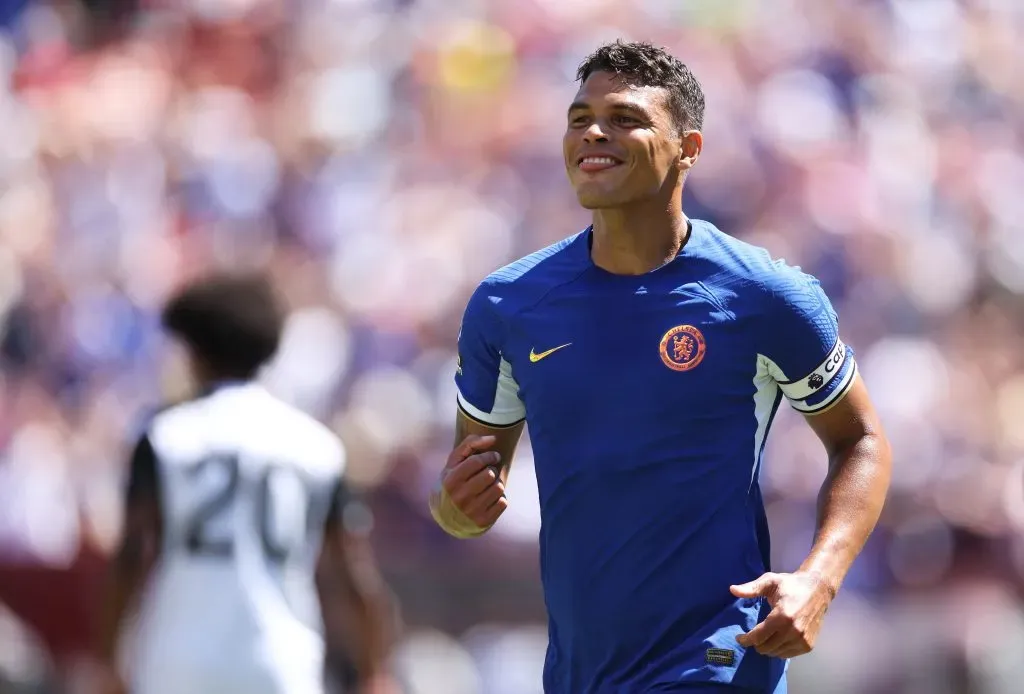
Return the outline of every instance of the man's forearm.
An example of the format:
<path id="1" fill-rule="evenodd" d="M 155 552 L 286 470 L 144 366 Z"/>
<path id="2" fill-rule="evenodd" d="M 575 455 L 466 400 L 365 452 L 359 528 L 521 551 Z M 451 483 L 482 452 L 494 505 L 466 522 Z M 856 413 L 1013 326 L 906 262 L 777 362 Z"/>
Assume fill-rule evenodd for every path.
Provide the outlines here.
<path id="1" fill-rule="evenodd" d="M 98 655 L 106 663 L 113 664 L 117 656 L 121 627 L 125 616 L 133 606 L 148 573 L 148 568 L 141 547 L 130 537 L 112 561 L 104 594 L 99 624 L 98 645 Z"/>
<path id="2" fill-rule="evenodd" d="M 389 594 L 381 584 L 361 594 L 357 609 L 357 618 L 360 622 L 359 629 L 362 643 L 357 665 L 361 679 L 368 680 L 386 673 L 395 625 L 397 620 Z"/>
<path id="3" fill-rule="evenodd" d="M 99 626 L 97 653 L 101 660 L 108 664 L 113 664 L 116 660 L 119 643 L 119 635 L 122 621 L 132 598 L 127 582 L 120 576 L 113 576 L 110 581 L 103 599 L 103 606 Z"/>
<path id="4" fill-rule="evenodd" d="M 388 663 L 398 621 L 397 610 L 392 594 L 379 571 L 367 539 L 349 535 L 343 544 L 335 540 L 336 546 L 342 548 L 343 554 L 335 552 L 328 554 L 328 559 L 334 566 L 320 577 L 330 579 L 319 583 L 325 624 L 329 632 L 329 642 L 336 645 L 347 644 L 346 650 L 361 680 L 367 681 L 387 672 Z"/>
<path id="5" fill-rule="evenodd" d="M 891 475 L 891 455 L 888 443 L 882 435 L 869 434 L 862 437 L 854 444 L 833 454 L 828 475 L 819 493 L 817 527 L 814 544 L 809 555 L 800 567 L 801 571 L 818 574 L 835 594 L 877 523 L 884 503 Z"/>

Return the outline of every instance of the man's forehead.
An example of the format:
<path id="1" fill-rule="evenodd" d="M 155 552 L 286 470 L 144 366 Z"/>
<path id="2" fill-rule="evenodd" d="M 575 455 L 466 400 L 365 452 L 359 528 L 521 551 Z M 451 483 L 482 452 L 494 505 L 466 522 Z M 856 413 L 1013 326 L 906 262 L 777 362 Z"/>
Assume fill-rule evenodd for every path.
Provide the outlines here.
<path id="1" fill-rule="evenodd" d="M 663 103 L 665 89 L 661 87 L 649 86 L 641 86 L 633 84 L 626 78 L 607 72 L 595 72 L 586 79 L 580 87 L 574 99 L 575 104 L 597 105 L 599 103 L 648 108 L 655 107 Z"/>

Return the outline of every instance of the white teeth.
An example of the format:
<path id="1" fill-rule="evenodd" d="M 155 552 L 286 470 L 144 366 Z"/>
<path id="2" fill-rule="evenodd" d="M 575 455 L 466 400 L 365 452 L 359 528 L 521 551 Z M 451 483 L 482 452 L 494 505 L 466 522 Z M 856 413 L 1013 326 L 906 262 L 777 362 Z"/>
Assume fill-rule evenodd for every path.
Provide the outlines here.
<path id="1" fill-rule="evenodd" d="M 609 157 L 595 157 L 585 157 L 581 162 L 581 164 L 606 164 L 613 165 L 618 163 L 617 161 Z"/>

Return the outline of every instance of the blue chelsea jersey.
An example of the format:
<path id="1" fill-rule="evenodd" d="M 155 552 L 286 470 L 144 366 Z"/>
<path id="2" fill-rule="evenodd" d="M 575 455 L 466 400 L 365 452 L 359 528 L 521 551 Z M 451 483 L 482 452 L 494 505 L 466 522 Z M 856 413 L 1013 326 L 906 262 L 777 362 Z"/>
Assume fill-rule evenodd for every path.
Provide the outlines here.
<path id="1" fill-rule="evenodd" d="M 670 690 L 682 684 L 719 681 L 772 693 L 784 678 L 784 663 L 741 648 L 734 639 L 768 614 L 764 601 L 733 598 L 728 586 L 747 582 L 769 569 L 769 535 L 757 476 L 766 437 L 783 395 L 801 413 L 821 412 L 846 394 L 857 373 L 852 351 L 840 340 L 836 313 L 815 279 L 702 221 L 692 220 L 690 238 L 673 262 L 640 276 L 613 275 L 592 264 L 590 229 L 505 267 L 483 280 L 468 303 L 459 337 L 458 400 L 465 415 L 497 428 L 527 420 L 534 452 L 541 507 L 541 574 L 549 620 L 549 645 L 543 678 L 548 694 L 611 694 Z"/>

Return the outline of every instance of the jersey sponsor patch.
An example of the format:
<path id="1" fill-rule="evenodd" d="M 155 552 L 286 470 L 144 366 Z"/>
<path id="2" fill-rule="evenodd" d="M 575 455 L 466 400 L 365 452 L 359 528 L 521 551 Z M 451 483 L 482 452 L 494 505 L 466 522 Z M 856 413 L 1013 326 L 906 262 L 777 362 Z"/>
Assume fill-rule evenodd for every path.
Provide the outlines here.
<path id="1" fill-rule="evenodd" d="M 841 339 L 837 339 L 836 344 L 822 363 L 811 373 L 797 380 L 779 383 L 780 387 L 788 399 L 792 401 L 802 401 L 810 397 L 827 385 L 840 373 L 847 358 L 847 348 Z"/>

